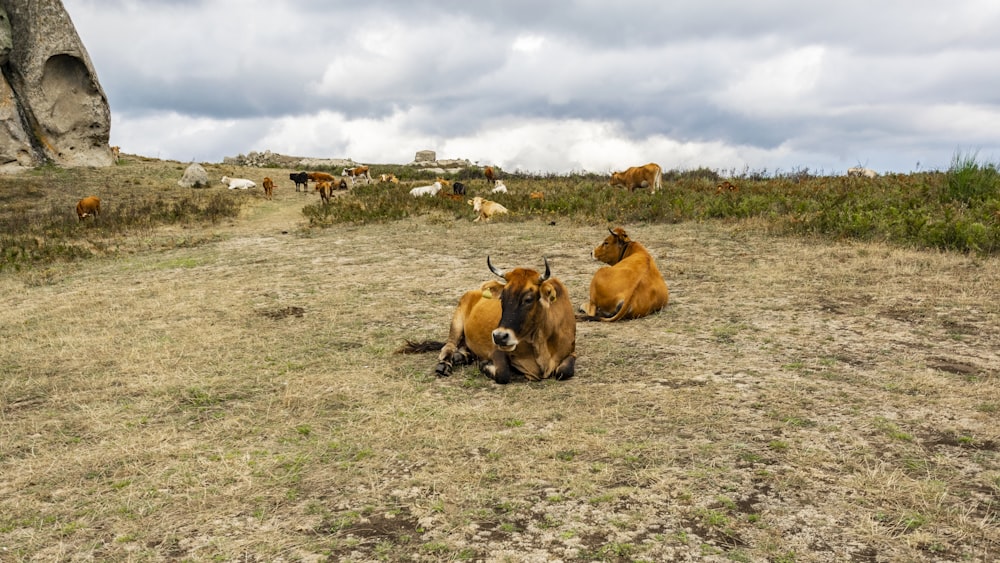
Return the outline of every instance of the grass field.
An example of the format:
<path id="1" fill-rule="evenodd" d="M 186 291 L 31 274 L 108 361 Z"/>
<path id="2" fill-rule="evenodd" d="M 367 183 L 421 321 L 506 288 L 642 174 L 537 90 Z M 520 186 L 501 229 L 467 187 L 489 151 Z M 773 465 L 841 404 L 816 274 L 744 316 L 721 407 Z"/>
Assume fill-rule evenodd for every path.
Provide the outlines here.
<path id="1" fill-rule="evenodd" d="M 273 177 L 279 184 L 272 202 L 256 191 L 182 190 L 175 185 L 186 165 L 126 155 L 124 162 L 106 170 L 44 170 L 0 180 L 5 258 L 0 280 L 0 561 L 799 561 L 994 561 L 1000 553 L 1000 270 L 992 211 L 996 192 L 952 189 L 948 172 L 883 178 L 871 184 L 843 178 L 736 178 L 740 191 L 717 195 L 712 175 L 671 177 L 661 194 L 614 192 L 593 177 L 507 177 L 509 217 L 479 225 L 465 203 L 411 199 L 403 187 L 357 187 L 324 209 L 315 193 L 296 193 L 285 169 L 242 169 L 208 164 L 209 176 Z M 486 255 L 499 267 L 540 267 L 544 255 L 580 306 L 597 265 L 588 255 L 610 226 L 622 226 L 652 251 L 671 290 L 671 303 L 656 315 L 620 324 L 579 324 L 576 378 L 497 386 L 469 366 L 442 380 L 431 375 L 436 356 L 393 353 L 407 339 L 442 339 L 461 292 L 489 279 Z M 932 233 L 950 206 L 957 251 L 931 237 L 898 238 L 911 220 L 911 234 Z M 103 216 L 79 223 L 71 208 L 78 198 L 93 194 L 103 197 Z M 868 217 L 871 229 L 850 234 L 833 229 L 838 208 Z M 468 176 L 470 196 L 487 191 L 482 179 Z M 527 192 L 545 191 L 545 201 L 528 201 Z"/>

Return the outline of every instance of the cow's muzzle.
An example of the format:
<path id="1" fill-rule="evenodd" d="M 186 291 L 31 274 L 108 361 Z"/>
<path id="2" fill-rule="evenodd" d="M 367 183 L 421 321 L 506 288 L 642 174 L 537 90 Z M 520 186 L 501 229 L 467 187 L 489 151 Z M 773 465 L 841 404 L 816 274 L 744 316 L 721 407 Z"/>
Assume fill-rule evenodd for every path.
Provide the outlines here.
<path id="1" fill-rule="evenodd" d="M 503 328 L 497 328 L 492 333 L 492 338 L 494 343 L 499 350 L 506 352 L 510 352 L 514 350 L 518 344 L 518 340 L 515 334 L 511 330 Z"/>

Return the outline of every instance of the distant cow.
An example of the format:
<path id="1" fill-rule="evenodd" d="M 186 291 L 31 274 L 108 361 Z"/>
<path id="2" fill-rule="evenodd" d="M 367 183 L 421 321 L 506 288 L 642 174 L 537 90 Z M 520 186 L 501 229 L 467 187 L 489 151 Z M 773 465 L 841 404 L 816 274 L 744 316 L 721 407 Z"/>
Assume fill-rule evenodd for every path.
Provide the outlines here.
<path id="1" fill-rule="evenodd" d="M 380 174 L 380 183 L 391 183 L 398 184 L 399 182 L 398 178 L 393 174 Z"/>
<path id="2" fill-rule="evenodd" d="M 612 187 L 617 186 L 622 186 L 630 192 L 637 188 L 645 188 L 649 187 L 651 194 L 661 187 L 662 172 L 660 166 L 654 163 L 650 163 L 643 166 L 635 167 L 631 167 L 622 172 L 613 172 L 609 183 Z"/>
<path id="3" fill-rule="evenodd" d="M 468 204 L 473 206 L 474 211 L 478 214 L 474 222 L 477 222 L 481 220 L 488 221 L 496 214 L 505 214 L 509 212 L 504 206 L 496 202 L 484 199 L 477 196 L 473 200 L 469 200 Z"/>
<path id="4" fill-rule="evenodd" d="M 444 199 L 448 199 L 454 201 L 461 201 L 464 199 L 464 195 L 449 193 L 442 189 L 438 194 L 438 196 Z"/>
<path id="5" fill-rule="evenodd" d="M 497 176 L 493 167 L 491 166 L 487 166 L 484 171 L 484 174 L 487 180 L 491 185 L 495 184 L 496 180 L 497 180 Z"/>
<path id="6" fill-rule="evenodd" d="M 290 173 L 288 178 L 295 183 L 296 192 L 300 192 L 300 185 L 303 192 L 307 192 L 308 188 L 308 184 L 309 178 L 307 172 L 300 172 L 296 173 Z"/>
<path id="7" fill-rule="evenodd" d="M 739 191 L 739 187 L 727 180 L 722 182 L 718 184 L 716 189 L 717 193 L 730 192 L 734 192 Z"/>
<path id="8" fill-rule="evenodd" d="M 505 282 L 490 281 L 463 295 L 452 318 L 447 342 L 408 342 L 399 352 L 410 353 L 441 350 L 434 371 L 440 377 L 450 376 L 454 364 L 460 365 L 480 361 L 480 371 L 499 384 L 508 384 L 515 373 L 523 374 L 528 380 L 536 381 L 552 377 L 558 380 L 568 379 L 575 374 L 575 351 L 576 323 L 567 289 L 558 279 L 552 277 L 546 259 L 544 276 L 532 269 L 516 268 L 508 272 L 497 270 L 487 258 L 489 270 Z"/>
<path id="9" fill-rule="evenodd" d="M 461 182 L 456 181 L 452 183 L 453 194 L 458 195 L 466 195 L 466 190 L 465 185 Z"/>
<path id="10" fill-rule="evenodd" d="M 441 183 L 436 182 L 430 185 L 424 186 L 416 187 L 410 190 L 410 195 L 416 197 L 426 196 L 428 195 L 433 196 L 437 194 L 442 188 Z"/>
<path id="11" fill-rule="evenodd" d="M 78 216 L 78 220 L 81 221 L 88 216 L 93 216 L 96 221 L 96 216 L 100 214 L 100 206 L 101 200 L 95 196 L 89 196 L 79 200 L 76 206 L 76 212 Z"/>
<path id="12" fill-rule="evenodd" d="M 307 175 L 308 180 L 315 182 L 333 182 L 337 179 L 332 175 L 328 173 L 322 172 L 308 172 Z"/>
<path id="13" fill-rule="evenodd" d="M 314 190 L 319 192 L 321 199 L 322 203 L 329 203 L 332 190 L 332 183 L 324 181 L 321 181 L 316 183 Z"/>
<path id="14" fill-rule="evenodd" d="M 248 179 L 238 178 L 230 178 L 227 176 L 222 176 L 221 182 L 231 190 L 234 189 L 250 189 L 256 187 L 256 183 Z"/>
<path id="15" fill-rule="evenodd" d="M 540 191 L 535 191 L 537 192 L 531 192 L 529 195 L 529 199 L 545 200 L 544 199 L 544 193 Z"/>
<path id="16" fill-rule="evenodd" d="M 638 318 L 659 310 L 667 304 L 669 296 L 667 286 L 658 269 L 653 258 L 643 245 L 630 239 L 622 228 L 615 228 L 604 241 L 593 250 L 592 257 L 611 266 L 597 269 L 591 282 L 589 299 L 580 320 L 611 322 L 627 318 Z"/>
<path id="17" fill-rule="evenodd" d="M 341 176 L 347 176 L 352 177 L 355 181 L 359 178 L 365 178 L 367 183 L 371 181 L 370 170 L 370 166 L 358 166 L 360 167 L 348 168 L 344 168 Z"/>
<path id="18" fill-rule="evenodd" d="M 873 170 L 868 168 L 860 167 L 852 167 L 847 170 L 847 175 L 853 177 L 858 177 L 875 178 L 878 174 Z"/>
<path id="19" fill-rule="evenodd" d="M 120 147 L 118 146 L 111 146 L 110 149 L 114 162 L 117 163 L 120 161 Z"/>
<path id="20" fill-rule="evenodd" d="M 266 199 L 271 200 L 273 193 L 274 183 L 270 177 L 265 177 L 262 182 L 262 186 L 264 190 L 265 196 Z"/>
<path id="21" fill-rule="evenodd" d="M 507 188 L 502 180 L 496 179 L 494 186 L 491 190 L 491 193 L 507 193 Z"/>

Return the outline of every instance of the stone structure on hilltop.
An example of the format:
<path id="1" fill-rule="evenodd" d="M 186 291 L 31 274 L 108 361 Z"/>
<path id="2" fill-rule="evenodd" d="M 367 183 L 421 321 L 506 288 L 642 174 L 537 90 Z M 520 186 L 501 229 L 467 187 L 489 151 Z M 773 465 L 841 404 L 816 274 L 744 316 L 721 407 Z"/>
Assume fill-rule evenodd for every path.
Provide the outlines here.
<path id="1" fill-rule="evenodd" d="M 452 159 L 438 160 L 435 151 L 429 150 L 421 150 L 416 153 L 413 161 L 407 165 L 412 166 L 417 168 L 421 171 L 431 172 L 437 174 L 456 173 L 465 168 L 471 167 L 472 163 L 466 159 Z"/>
<path id="2" fill-rule="evenodd" d="M 110 134 L 110 108 L 91 61 L 61 0 L 0 0 L 0 123 L 0 172 L 14 172 L 49 162 L 64 166 L 109 166 L 113 161 L 108 143 Z"/>

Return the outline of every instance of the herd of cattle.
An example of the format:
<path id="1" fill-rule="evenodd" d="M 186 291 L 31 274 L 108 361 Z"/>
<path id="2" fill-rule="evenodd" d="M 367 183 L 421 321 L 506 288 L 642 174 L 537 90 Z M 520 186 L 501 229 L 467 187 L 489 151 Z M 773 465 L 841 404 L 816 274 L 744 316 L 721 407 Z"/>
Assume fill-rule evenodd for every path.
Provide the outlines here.
<path id="1" fill-rule="evenodd" d="M 481 372 L 499 384 L 508 384 L 515 373 L 533 381 L 549 378 L 566 380 L 575 374 L 576 324 L 577 320 L 610 322 L 642 317 L 658 311 L 668 303 L 668 288 L 649 251 L 640 243 L 631 239 L 623 228 L 617 228 L 591 253 L 594 258 L 609 265 L 598 270 L 591 281 L 588 301 L 580 313 L 575 313 L 566 286 L 552 275 L 548 261 L 544 259 L 545 273 L 519 267 L 508 271 L 496 269 L 487 256 L 488 269 L 504 281 L 488 281 L 462 296 L 452 318 L 447 341 L 409 341 L 397 352 L 410 354 L 440 350 L 434 372 L 440 377 L 450 376 L 454 365 L 477 363 Z"/>

